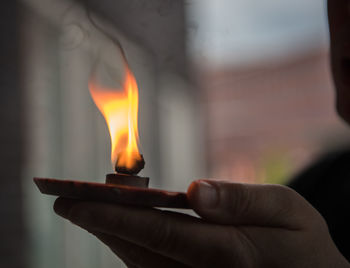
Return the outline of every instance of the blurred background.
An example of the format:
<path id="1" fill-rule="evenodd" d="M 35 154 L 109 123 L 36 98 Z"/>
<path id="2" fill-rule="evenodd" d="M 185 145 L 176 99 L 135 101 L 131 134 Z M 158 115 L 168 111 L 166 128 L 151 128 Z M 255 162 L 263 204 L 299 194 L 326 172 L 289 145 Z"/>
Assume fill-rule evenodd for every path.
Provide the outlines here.
<path id="1" fill-rule="evenodd" d="M 286 183 L 319 156 L 348 144 L 350 135 L 349 130 L 337 117 L 333 105 L 333 87 L 328 62 L 328 34 L 325 1 L 245 0 L 139 0 L 99 1 L 18 0 L 5 2 L 0 12 L 1 40 L 0 44 L 1 66 L 0 83 L 2 95 L 0 99 L 1 122 L 0 141 L 1 176 L 0 201 L 1 220 L 0 267 L 53 267 L 124 267 L 122 263 L 105 247 L 84 231 L 57 217 L 51 209 L 55 198 L 41 195 L 32 181 L 33 177 L 50 177 L 103 182 L 105 174 L 112 171 L 109 136 L 106 125 L 90 96 L 87 83 L 97 56 L 107 65 L 117 69 L 118 62 L 113 60 L 120 51 L 111 40 L 118 40 L 124 49 L 131 68 L 139 85 L 140 95 L 139 119 L 140 147 L 146 161 L 146 166 L 141 175 L 151 177 L 151 186 L 176 191 L 185 191 L 192 180 L 205 177 L 220 178 L 252 183 Z"/>

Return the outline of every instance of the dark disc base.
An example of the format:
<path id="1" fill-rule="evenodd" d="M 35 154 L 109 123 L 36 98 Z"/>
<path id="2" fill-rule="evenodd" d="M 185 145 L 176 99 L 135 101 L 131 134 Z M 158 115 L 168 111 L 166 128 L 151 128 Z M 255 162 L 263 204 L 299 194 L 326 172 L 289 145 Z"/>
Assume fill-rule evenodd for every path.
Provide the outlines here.
<path id="1" fill-rule="evenodd" d="M 46 178 L 34 178 L 34 181 L 41 193 L 51 195 L 88 201 L 95 201 L 138 206 L 149 207 L 172 208 L 179 208 L 186 209 L 190 208 L 187 199 L 186 194 L 181 192 L 171 192 L 157 189 L 147 188 L 142 188 L 131 186 L 117 185 L 98 183 L 68 180 L 62 180 Z"/>
<path id="2" fill-rule="evenodd" d="M 121 174 L 112 173 L 106 175 L 106 184 L 121 185 L 137 187 L 142 188 L 148 188 L 149 180 L 149 178 L 147 177 L 142 177 L 133 175 Z"/>

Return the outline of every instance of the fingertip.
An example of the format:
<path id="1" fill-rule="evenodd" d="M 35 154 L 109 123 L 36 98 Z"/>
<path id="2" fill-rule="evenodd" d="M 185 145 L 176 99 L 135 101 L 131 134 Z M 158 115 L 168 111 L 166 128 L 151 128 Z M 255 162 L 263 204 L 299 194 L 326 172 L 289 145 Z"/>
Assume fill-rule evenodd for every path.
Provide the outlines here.
<path id="1" fill-rule="evenodd" d="M 187 191 L 187 195 L 189 199 L 193 199 L 194 196 L 196 191 L 197 191 L 198 184 L 200 180 L 195 180 L 197 181 L 193 181 L 189 186 Z"/>
<path id="2" fill-rule="evenodd" d="M 215 184 L 209 183 L 212 181 L 203 179 L 192 182 L 188 189 L 187 193 L 189 202 L 192 208 L 196 210 L 202 210 L 213 209 L 217 206 L 219 199 L 219 194 L 217 189 L 216 188 Z"/>
<path id="3" fill-rule="evenodd" d="M 200 180 L 193 181 L 189 186 L 187 192 L 187 197 L 192 207 L 196 207 L 196 205 L 199 201 L 200 203 L 200 198 L 199 194 L 200 190 L 200 185 L 203 180 L 204 179 L 200 179 Z"/>
<path id="4" fill-rule="evenodd" d="M 77 201 L 73 199 L 63 198 L 64 197 L 60 197 L 56 199 L 53 206 L 55 213 L 62 217 L 67 218 L 68 218 L 69 212 L 73 206 L 73 205 L 77 203 Z"/>

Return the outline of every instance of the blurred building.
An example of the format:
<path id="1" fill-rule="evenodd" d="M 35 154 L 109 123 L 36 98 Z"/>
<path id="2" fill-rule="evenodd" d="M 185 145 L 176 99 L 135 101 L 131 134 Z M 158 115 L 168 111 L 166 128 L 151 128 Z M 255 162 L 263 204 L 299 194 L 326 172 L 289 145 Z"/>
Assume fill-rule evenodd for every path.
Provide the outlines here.
<path id="1" fill-rule="evenodd" d="M 217 178 L 228 178 L 252 182 L 258 181 L 277 182 L 284 182 L 296 172 L 306 165 L 319 154 L 350 139 L 345 138 L 349 133 L 335 113 L 333 88 L 328 59 L 328 52 L 326 47 L 314 50 L 308 50 L 302 53 L 288 55 L 277 60 L 263 61 L 250 65 L 209 69 L 203 69 L 198 79 L 205 93 L 203 99 L 207 114 L 207 138 L 208 150 L 207 161 L 210 168 L 210 175 Z"/>

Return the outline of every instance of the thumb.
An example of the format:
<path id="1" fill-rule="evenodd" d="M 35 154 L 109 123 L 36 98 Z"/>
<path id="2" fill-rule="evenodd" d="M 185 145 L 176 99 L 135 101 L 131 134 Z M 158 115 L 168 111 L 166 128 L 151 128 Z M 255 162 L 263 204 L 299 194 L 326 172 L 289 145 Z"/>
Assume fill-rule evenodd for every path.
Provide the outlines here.
<path id="1" fill-rule="evenodd" d="M 317 221 L 321 217 L 318 213 L 309 203 L 293 190 L 287 187 L 279 185 L 269 185 L 245 184 L 222 180 L 199 180 L 193 182 L 190 186 L 187 193 L 189 202 L 196 213 L 204 219 L 215 223 L 241 225 L 239 224 L 260 226 L 281 227 L 294 229 L 304 227 L 305 224 L 316 218 Z"/>

